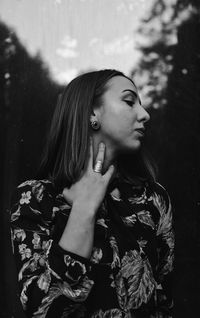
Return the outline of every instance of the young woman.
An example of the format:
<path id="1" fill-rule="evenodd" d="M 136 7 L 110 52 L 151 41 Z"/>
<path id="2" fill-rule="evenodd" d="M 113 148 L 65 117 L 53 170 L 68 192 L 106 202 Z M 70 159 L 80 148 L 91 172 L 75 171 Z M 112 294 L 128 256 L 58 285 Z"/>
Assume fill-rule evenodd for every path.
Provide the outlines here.
<path id="1" fill-rule="evenodd" d="M 170 200 L 165 190 L 154 179 L 151 168 L 143 154 L 142 143 L 145 132 L 145 126 L 150 117 L 142 106 L 137 89 L 132 80 L 117 70 L 102 70 L 84 74 L 74 79 L 65 89 L 58 102 L 53 118 L 42 165 L 42 177 L 38 180 L 31 180 L 19 185 L 13 199 L 11 211 L 11 221 L 13 249 L 17 267 L 20 292 L 20 299 L 27 317 L 81 317 L 94 318 L 121 317 L 125 318 L 135 317 L 171 317 L 172 298 L 171 293 L 171 276 L 173 264 L 173 251 L 174 243 Z"/>

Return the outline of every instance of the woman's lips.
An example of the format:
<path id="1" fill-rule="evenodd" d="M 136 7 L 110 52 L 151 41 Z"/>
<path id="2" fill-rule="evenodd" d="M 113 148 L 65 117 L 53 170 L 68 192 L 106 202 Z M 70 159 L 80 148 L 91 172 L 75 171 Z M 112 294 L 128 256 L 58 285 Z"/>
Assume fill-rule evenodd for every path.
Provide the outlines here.
<path id="1" fill-rule="evenodd" d="M 134 130 L 137 132 L 142 136 L 146 135 L 145 134 L 145 129 L 143 128 L 139 128 Z"/>

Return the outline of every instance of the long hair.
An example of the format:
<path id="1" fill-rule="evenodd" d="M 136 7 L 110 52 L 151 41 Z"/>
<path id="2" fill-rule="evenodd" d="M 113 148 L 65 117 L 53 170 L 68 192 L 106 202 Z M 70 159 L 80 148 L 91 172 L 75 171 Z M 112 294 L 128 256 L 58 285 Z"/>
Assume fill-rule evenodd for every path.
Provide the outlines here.
<path id="1" fill-rule="evenodd" d="M 69 186 L 78 180 L 82 172 L 85 168 L 86 160 L 89 150 L 90 124 L 90 117 L 94 108 L 98 108 L 102 103 L 102 97 L 106 90 L 108 81 L 115 76 L 122 76 L 127 78 L 133 82 L 133 81 L 121 72 L 116 70 L 106 69 L 107 70 L 94 71 L 83 74 L 72 80 L 66 87 L 61 95 L 59 96 L 52 120 L 51 126 L 47 138 L 46 145 L 43 156 L 39 176 L 48 178 L 54 183 L 56 187 L 61 188 Z M 147 176 L 153 176 L 146 164 L 140 157 L 140 166 L 141 173 L 146 171 Z"/>

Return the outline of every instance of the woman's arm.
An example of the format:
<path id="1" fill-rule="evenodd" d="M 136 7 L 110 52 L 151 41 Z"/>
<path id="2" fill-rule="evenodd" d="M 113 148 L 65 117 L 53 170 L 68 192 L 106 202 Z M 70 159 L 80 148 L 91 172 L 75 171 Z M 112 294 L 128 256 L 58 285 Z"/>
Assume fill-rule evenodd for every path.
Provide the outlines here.
<path id="1" fill-rule="evenodd" d="M 95 222 L 95 213 L 94 208 L 86 206 L 88 204 L 82 204 L 78 202 L 73 204 L 69 218 L 66 226 L 62 236 L 59 242 L 60 247 L 61 247 L 65 250 L 70 251 L 79 255 L 86 258 L 90 258 L 93 245 L 94 228 Z"/>
<path id="2" fill-rule="evenodd" d="M 104 174 L 94 172 L 93 167 L 93 161 L 92 144 L 91 146 L 87 169 L 80 179 L 69 188 L 63 189 L 63 194 L 66 200 L 71 203 L 72 207 L 64 230 L 58 243 L 52 239 L 51 233 L 55 219 L 53 220 L 55 212 L 53 205 L 53 196 L 43 189 L 44 185 L 37 181 L 26 183 L 18 187 L 11 211 L 11 221 L 13 249 L 19 275 L 18 276 L 20 288 L 20 299 L 28 317 L 35 317 L 42 313 L 44 318 L 48 312 L 53 317 L 59 317 L 58 312 L 62 310 L 69 312 L 74 312 L 80 304 L 84 302 L 88 296 L 94 282 L 88 278 L 90 267 L 90 263 L 88 259 L 91 253 L 93 244 L 93 236 L 96 213 L 105 195 L 106 190 L 113 171 L 113 166 Z M 105 147 L 100 146 L 97 160 L 103 159 Z"/>
<path id="3" fill-rule="evenodd" d="M 52 238 L 51 233 L 54 222 L 54 204 L 52 195 L 46 189 L 45 185 L 41 182 L 36 181 L 32 181 L 17 188 L 12 204 L 11 213 L 11 226 L 13 250 L 17 268 L 21 302 L 26 313 L 27 317 L 36 317 L 41 314 L 45 317 L 47 313 L 53 317 L 61 317 L 63 310 L 73 312 L 86 300 L 93 285 L 93 281 L 88 277 L 90 270 L 90 262 L 86 259 L 80 256 L 62 249 Z"/>

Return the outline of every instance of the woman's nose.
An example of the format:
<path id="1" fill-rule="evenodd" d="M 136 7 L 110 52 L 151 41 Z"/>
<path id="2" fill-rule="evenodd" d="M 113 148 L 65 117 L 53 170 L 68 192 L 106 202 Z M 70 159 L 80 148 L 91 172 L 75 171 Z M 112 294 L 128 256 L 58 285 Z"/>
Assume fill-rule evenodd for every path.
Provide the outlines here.
<path id="1" fill-rule="evenodd" d="M 146 122 L 150 120 L 150 116 L 148 112 L 146 110 L 141 104 L 140 107 L 138 114 L 138 120 L 141 121 Z"/>

